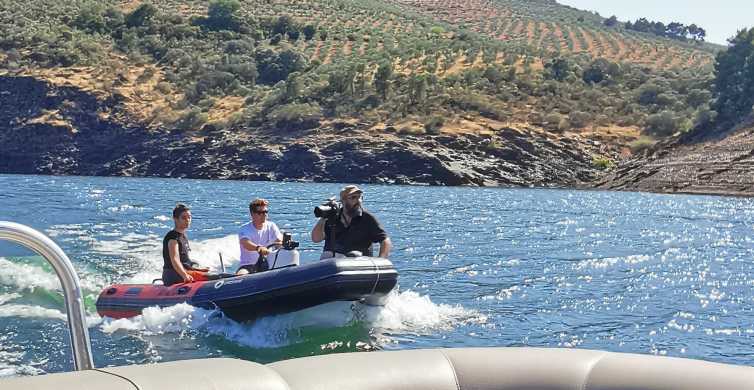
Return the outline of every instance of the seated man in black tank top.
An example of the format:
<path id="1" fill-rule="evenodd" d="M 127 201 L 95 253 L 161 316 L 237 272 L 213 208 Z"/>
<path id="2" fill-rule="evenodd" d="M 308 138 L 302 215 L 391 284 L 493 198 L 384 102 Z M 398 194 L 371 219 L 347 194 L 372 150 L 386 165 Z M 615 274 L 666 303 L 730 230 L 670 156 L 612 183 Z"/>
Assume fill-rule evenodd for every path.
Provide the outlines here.
<path id="1" fill-rule="evenodd" d="M 216 279 L 217 277 L 207 273 L 208 269 L 198 268 L 190 259 L 189 255 L 190 249 L 188 239 L 185 234 L 191 223 L 191 214 L 190 210 L 186 205 L 178 204 L 173 211 L 173 217 L 175 228 L 167 233 L 163 240 L 163 249 L 162 253 L 164 262 L 162 277 L 163 284 L 167 286 L 178 283 L 186 283 Z"/>

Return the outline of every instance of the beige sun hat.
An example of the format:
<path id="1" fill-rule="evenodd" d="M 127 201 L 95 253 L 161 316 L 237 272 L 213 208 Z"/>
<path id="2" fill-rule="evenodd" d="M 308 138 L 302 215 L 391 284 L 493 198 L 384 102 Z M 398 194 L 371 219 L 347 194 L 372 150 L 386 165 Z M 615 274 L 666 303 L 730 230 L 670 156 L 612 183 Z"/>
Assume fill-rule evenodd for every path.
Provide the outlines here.
<path id="1" fill-rule="evenodd" d="M 363 193 L 363 189 L 362 191 L 358 186 L 354 185 L 348 185 L 344 187 L 340 193 L 340 196 L 341 200 L 344 199 L 349 196 L 356 193 Z"/>

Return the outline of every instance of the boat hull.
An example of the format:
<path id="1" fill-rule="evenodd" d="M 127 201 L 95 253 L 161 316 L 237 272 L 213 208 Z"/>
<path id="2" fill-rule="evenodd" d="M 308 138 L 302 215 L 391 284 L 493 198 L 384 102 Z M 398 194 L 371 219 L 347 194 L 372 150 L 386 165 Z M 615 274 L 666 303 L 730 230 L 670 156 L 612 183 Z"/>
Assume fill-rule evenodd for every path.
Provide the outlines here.
<path id="1" fill-rule="evenodd" d="M 96 303 L 99 315 L 114 318 L 125 318 L 139 315 L 144 308 L 152 306 L 165 307 L 183 303 L 207 309 L 218 309 L 236 321 L 248 321 L 261 316 L 295 311 L 333 301 L 354 301 L 382 296 L 390 292 L 397 283 L 397 272 L 389 260 L 380 258 L 360 257 L 323 260 L 308 264 L 275 269 L 261 273 L 233 277 L 210 281 L 178 284 L 169 286 L 146 284 L 117 284 L 104 288 Z"/>

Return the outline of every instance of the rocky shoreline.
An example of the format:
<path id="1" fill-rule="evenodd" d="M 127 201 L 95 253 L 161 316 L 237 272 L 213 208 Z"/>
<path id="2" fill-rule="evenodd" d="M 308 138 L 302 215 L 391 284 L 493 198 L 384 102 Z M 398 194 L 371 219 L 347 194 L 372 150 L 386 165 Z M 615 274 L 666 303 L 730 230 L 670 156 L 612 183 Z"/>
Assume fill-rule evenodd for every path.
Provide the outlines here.
<path id="1" fill-rule="evenodd" d="M 166 129 L 150 129 L 131 124 L 120 108 L 122 103 L 115 97 L 100 99 L 75 88 L 54 86 L 30 77 L 0 77 L 0 173 L 111 176 L 145 176 L 219 179 L 337 182 L 495 186 L 550 186 L 567 187 L 582 186 L 598 177 L 601 171 L 593 162 L 593 155 L 606 153 L 605 145 L 575 136 L 566 136 L 529 128 L 500 127 L 481 134 L 408 135 L 393 131 L 374 132 L 368 123 L 331 123 L 315 129 L 280 135 L 269 129 L 218 130 L 208 126 L 196 131 L 180 133 Z M 607 153 L 618 153 L 610 148 Z"/>
<path id="2" fill-rule="evenodd" d="M 623 163 L 616 169 L 593 183 L 596 188 L 615 190 L 734 196 L 754 196 L 754 127 L 749 122 L 725 134 L 718 135 L 714 138 L 700 138 L 682 137 L 657 146 L 643 155 Z"/>
<path id="3" fill-rule="evenodd" d="M 483 134 L 461 133 L 457 134 L 413 135 L 385 130 L 376 132 L 368 123 L 331 122 L 314 129 L 281 134 L 273 129 L 248 129 L 218 130 L 209 125 L 190 133 L 142 127 L 126 115 L 116 95 L 104 99 L 72 87 L 56 86 L 32 77 L 0 77 L 0 173 L 105 176 L 165 177 L 217 179 L 442 185 L 562 187 L 654 192 L 754 196 L 754 127 L 746 127 L 712 140 L 674 139 L 627 160 L 620 160 L 620 145 L 609 145 L 574 134 L 557 134 L 526 126 L 490 128 Z M 595 164 L 594 156 L 605 156 L 621 162 L 607 173 Z"/>

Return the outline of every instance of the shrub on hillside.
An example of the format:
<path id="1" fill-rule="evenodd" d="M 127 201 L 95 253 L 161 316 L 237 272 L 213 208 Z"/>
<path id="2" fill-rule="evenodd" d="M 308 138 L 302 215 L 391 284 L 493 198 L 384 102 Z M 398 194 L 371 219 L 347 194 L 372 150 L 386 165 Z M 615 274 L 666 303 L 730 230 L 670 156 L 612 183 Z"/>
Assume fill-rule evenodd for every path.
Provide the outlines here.
<path id="1" fill-rule="evenodd" d="M 238 31 L 240 26 L 240 22 L 235 14 L 239 10 L 241 6 L 238 0 L 212 0 L 208 7 L 207 17 L 199 17 L 194 19 L 194 24 L 201 26 L 210 30 L 217 31 L 225 30 Z"/>
<path id="2" fill-rule="evenodd" d="M 251 40 L 238 39 L 236 40 L 231 40 L 225 43 L 224 50 L 225 53 L 239 55 L 248 55 L 253 53 L 254 47 L 254 42 Z"/>
<path id="3" fill-rule="evenodd" d="M 444 124 L 444 118 L 440 116 L 434 116 L 426 122 L 425 122 L 424 126 L 426 133 L 432 135 L 436 135 L 440 134 L 441 129 Z"/>
<path id="4" fill-rule="evenodd" d="M 319 126 L 322 115 L 322 109 L 317 103 L 291 103 L 276 108 L 267 114 L 267 118 L 275 123 L 279 129 L 290 130 L 301 130 L 313 128 Z"/>
<path id="5" fill-rule="evenodd" d="M 639 153 L 652 147 L 657 143 L 652 137 L 643 136 L 632 142 L 629 144 L 629 148 L 633 154 Z"/>
<path id="6" fill-rule="evenodd" d="M 158 13 L 158 9 L 153 5 L 149 3 L 143 3 L 133 10 L 133 11 L 126 15 L 125 20 L 126 26 L 130 28 L 136 27 L 140 27 L 145 25 Z"/>
<path id="7" fill-rule="evenodd" d="M 699 109 L 695 116 L 694 125 L 696 127 L 706 128 L 712 126 L 716 120 L 718 113 L 715 111 L 707 107 L 702 107 L 704 108 Z"/>
<path id="8" fill-rule="evenodd" d="M 559 81 L 563 81 L 573 75 L 574 69 L 574 64 L 570 61 L 564 58 L 556 58 L 545 63 L 545 70 L 544 74 L 545 78 L 552 79 Z"/>
<path id="9" fill-rule="evenodd" d="M 92 33 L 108 34 L 125 23 L 125 19 L 123 13 L 114 8 L 106 8 L 102 5 L 92 2 L 83 5 L 75 19 L 72 21 L 71 25 L 76 28 Z"/>
<path id="10" fill-rule="evenodd" d="M 668 111 L 663 111 L 659 113 L 651 115 L 647 118 L 646 122 L 645 131 L 649 134 L 657 136 L 668 136 L 682 130 L 682 120 L 681 120 Z"/>
<path id="11" fill-rule="evenodd" d="M 507 116 L 503 110 L 491 101 L 488 96 L 474 93 L 461 93 L 452 95 L 449 104 L 451 105 L 467 111 L 473 111 L 478 112 L 481 116 L 497 120 L 504 120 Z"/>
<path id="12" fill-rule="evenodd" d="M 484 71 L 483 76 L 487 80 L 494 85 L 496 85 L 505 80 L 505 75 L 500 66 L 492 65 L 487 67 Z"/>
<path id="13" fill-rule="evenodd" d="M 657 104 L 657 97 L 662 93 L 663 89 L 659 86 L 655 84 L 645 84 L 638 90 L 637 95 L 637 100 L 639 104 L 646 106 L 650 105 Z"/>
<path id="14" fill-rule="evenodd" d="M 257 65 L 257 69 L 259 73 L 259 82 L 266 84 L 273 84 L 286 79 L 290 73 L 303 71 L 307 65 L 306 59 L 298 52 L 289 49 L 277 53 L 268 49 L 257 51 L 255 58 Z"/>
<path id="15" fill-rule="evenodd" d="M 562 114 L 555 112 L 546 115 L 543 119 L 543 124 L 546 129 L 553 131 L 563 131 L 568 129 L 569 125 L 568 121 Z"/>
<path id="16" fill-rule="evenodd" d="M 192 108 L 180 118 L 177 122 L 173 124 L 174 128 L 181 131 L 198 130 L 207 122 L 208 118 L 207 114 L 202 112 L 199 108 Z"/>
<path id="17" fill-rule="evenodd" d="M 712 100 L 712 93 L 705 89 L 692 89 L 687 93 L 685 98 L 686 102 L 689 106 L 693 108 L 697 108 L 704 105 L 709 105 Z"/>
<path id="18" fill-rule="evenodd" d="M 598 58 L 590 63 L 584 70 L 582 74 L 582 79 L 587 83 L 597 84 L 605 81 L 609 81 L 613 80 L 621 75 L 621 66 L 603 58 Z"/>
<path id="19" fill-rule="evenodd" d="M 581 128 L 586 127 L 590 123 L 592 119 L 591 115 L 585 112 L 579 111 L 571 111 L 568 117 L 568 121 L 572 128 Z"/>
<path id="20" fill-rule="evenodd" d="M 604 170 L 612 169 L 615 165 L 615 164 L 612 160 L 607 157 L 600 155 L 595 155 L 592 160 L 592 164 L 595 168 L 599 169 Z"/>
<path id="21" fill-rule="evenodd" d="M 316 32 L 316 27 L 310 24 L 311 25 L 307 25 L 301 30 L 304 35 L 305 40 L 308 40 L 306 41 L 312 40 Z"/>
<path id="22" fill-rule="evenodd" d="M 186 97 L 189 101 L 196 102 L 208 95 L 216 95 L 231 94 L 233 90 L 239 86 L 239 82 L 233 73 L 218 71 L 212 71 L 203 75 L 186 93 Z"/>

